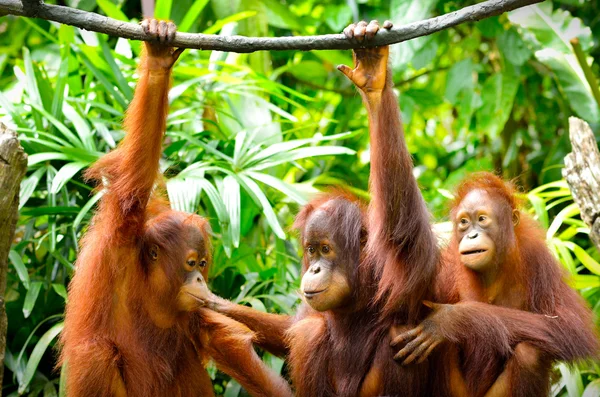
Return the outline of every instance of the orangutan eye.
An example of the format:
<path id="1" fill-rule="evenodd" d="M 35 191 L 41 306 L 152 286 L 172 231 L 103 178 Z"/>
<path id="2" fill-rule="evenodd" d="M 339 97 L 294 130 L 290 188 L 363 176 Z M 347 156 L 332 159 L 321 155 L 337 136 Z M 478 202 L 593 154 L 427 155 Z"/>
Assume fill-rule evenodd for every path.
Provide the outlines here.
<path id="1" fill-rule="evenodd" d="M 203 268 L 207 266 L 207 261 L 205 260 L 201 260 L 200 263 L 200 267 Z"/>
<path id="2" fill-rule="evenodd" d="M 196 266 L 196 261 L 192 259 L 191 259 L 187 261 L 187 265 L 193 268 L 194 267 Z"/>
<path id="3" fill-rule="evenodd" d="M 327 245 L 323 245 L 322 250 L 321 248 L 322 252 L 322 253 L 327 254 L 330 252 L 330 247 Z"/>
<path id="4" fill-rule="evenodd" d="M 487 217 L 483 215 L 480 215 L 479 218 L 479 222 L 483 222 L 487 220 Z"/>
<path id="5" fill-rule="evenodd" d="M 465 218 L 461 218 L 460 223 L 462 225 L 467 225 L 469 223 L 467 219 Z"/>
<path id="6" fill-rule="evenodd" d="M 315 248 L 311 245 L 310 244 L 307 248 L 308 253 L 311 255 L 313 255 L 315 252 Z"/>

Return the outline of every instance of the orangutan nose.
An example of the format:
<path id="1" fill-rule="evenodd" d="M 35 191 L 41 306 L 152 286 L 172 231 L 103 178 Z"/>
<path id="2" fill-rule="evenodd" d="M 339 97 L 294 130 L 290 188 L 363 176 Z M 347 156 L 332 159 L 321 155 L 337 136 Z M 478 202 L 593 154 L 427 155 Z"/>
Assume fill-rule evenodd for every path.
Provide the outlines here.
<path id="1" fill-rule="evenodd" d="M 472 232 L 474 233 L 470 233 L 467 237 L 470 239 L 474 239 L 478 237 L 478 232 Z"/>

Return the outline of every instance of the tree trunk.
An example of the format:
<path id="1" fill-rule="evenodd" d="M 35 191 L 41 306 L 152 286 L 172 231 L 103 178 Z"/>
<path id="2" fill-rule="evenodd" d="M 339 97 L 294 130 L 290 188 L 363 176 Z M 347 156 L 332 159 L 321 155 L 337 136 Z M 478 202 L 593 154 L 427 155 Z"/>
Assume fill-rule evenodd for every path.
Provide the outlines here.
<path id="1" fill-rule="evenodd" d="M 590 238 L 600 252 L 600 152 L 594 135 L 589 125 L 584 121 L 574 117 L 569 117 L 570 130 L 570 138 L 572 145 L 572 152 L 565 157 L 565 167 L 563 171 L 563 176 L 569 185 L 575 202 L 581 210 L 581 216 L 585 223 L 590 226 Z"/>
<path id="2" fill-rule="evenodd" d="M 19 193 L 20 183 L 26 171 L 27 165 L 27 156 L 20 145 L 15 132 L 6 128 L 6 126 L 0 123 L 0 245 L 0 388 L 2 384 L 4 369 L 3 365 L 6 345 L 7 319 L 4 298 L 7 283 L 8 255 L 13 239 L 16 224 L 18 217 Z"/>

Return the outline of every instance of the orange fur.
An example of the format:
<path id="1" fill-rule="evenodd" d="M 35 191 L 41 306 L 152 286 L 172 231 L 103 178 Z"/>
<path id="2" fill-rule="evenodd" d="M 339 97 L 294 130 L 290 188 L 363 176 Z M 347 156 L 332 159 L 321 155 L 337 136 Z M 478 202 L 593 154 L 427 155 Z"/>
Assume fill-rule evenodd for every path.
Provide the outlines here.
<path id="1" fill-rule="evenodd" d="M 238 380 L 253 396 L 291 396 L 288 384 L 264 365 L 253 349 L 255 334 L 246 327 L 224 316 L 202 309 L 192 312 L 180 309 L 175 303 L 183 282 L 182 269 L 186 259 L 187 241 L 194 236 L 204 245 L 210 263 L 209 223 L 201 217 L 170 210 L 168 201 L 152 190 L 159 179 L 159 166 L 168 105 L 167 96 L 173 59 L 167 59 L 171 52 L 156 44 L 148 44 L 147 54 L 143 55 L 139 71 L 140 79 L 124 122 L 127 135 L 116 150 L 104 156 L 87 173 L 87 177 L 105 185 L 106 192 L 82 241 L 75 274 L 70 284 L 64 331 L 61 337 L 62 350 L 59 365 L 66 363 L 68 367 L 67 390 L 70 396 L 213 396 L 212 384 L 204 365 L 212 358 L 218 367 Z M 209 271 L 207 265 L 202 271 L 205 280 Z M 147 247 L 157 247 L 153 252 Z"/>

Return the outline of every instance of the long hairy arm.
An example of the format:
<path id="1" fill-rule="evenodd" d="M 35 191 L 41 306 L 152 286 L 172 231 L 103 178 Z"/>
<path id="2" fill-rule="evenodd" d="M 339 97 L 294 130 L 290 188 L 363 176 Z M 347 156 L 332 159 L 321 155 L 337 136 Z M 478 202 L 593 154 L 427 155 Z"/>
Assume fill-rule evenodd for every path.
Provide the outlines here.
<path id="1" fill-rule="evenodd" d="M 268 313 L 262 312 L 249 307 L 237 304 L 210 293 L 205 302 L 207 307 L 217 312 L 225 315 L 243 324 L 255 333 L 255 337 L 254 341 L 258 346 L 275 355 L 282 357 L 287 355 L 289 351 L 289 347 L 287 343 L 286 334 L 287 330 L 291 327 L 294 321 L 293 317 L 288 315 Z"/>
<path id="2" fill-rule="evenodd" d="M 168 108 L 168 94 L 172 66 L 181 52 L 170 47 L 166 43 L 146 42 L 138 71 L 139 79 L 133 99 L 126 113 L 124 121 L 125 137 L 114 151 L 104 156 L 88 170 L 86 176 L 103 184 L 107 190 L 100 203 L 96 217 L 105 220 L 110 229 L 117 233 L 133 237 L 141 232 L 145 217 L 146 207 L 158 176 L 162 145 L 162 140 L 166 126 L 166 119 Z M 175 36 L 175 25 L 163 21 L 147 20 L 141 24 L 149 35 L 157 35 L 159 30 L 164 29 L 161 37 Z"/>
<path id="3" fill-rule="evenodd" d="M 430 216 L 413 173 L 413 162 L 405 141 L 399 108 L 388 68 L 388 46 L 369 49 L 358 49 L 354 51 L 355 69 L 341 65 L 340 70 L 355 84 L 361 93 L 369 118 L 371 168 L 370 175 L 371 202 L 369 208 L 369 218 L 367 251 L 375 261 L 379 276 L 379 287 L 376 299 L 384 301 L 386 311 L 392 312 L 404 304 L 412 318 L 421 308 L 421 301 L 429 295 L 438 256 L 437 242 L 430 224 Z M 344 31 L 347 36 L 361 37 L 377 30 L 379 26 L 373 23 L 352 25 Z"/>

